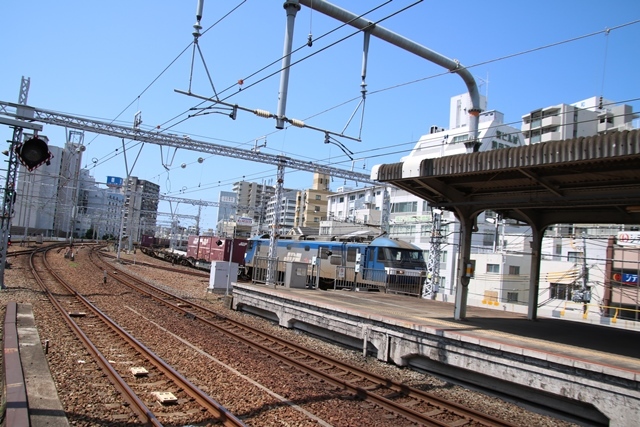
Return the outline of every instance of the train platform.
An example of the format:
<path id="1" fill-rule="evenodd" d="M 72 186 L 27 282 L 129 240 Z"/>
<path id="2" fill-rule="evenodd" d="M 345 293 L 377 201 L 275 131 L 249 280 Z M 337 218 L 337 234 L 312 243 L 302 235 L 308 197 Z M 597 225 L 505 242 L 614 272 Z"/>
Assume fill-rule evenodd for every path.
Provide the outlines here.
<path id="1" fill-rule="evenodd" d="M 383 293 L 274 287 L 234 282 L 231 305 L 234 309 L 254 313 L 278 322 L 283 327 L 299 329 L 362 350 L 363 354 L 401 366 L 408 366 L 470 383 L 531 402 L 547 405 L 583 420 L 590 425 L 637 426 L 640 419 L 640 334 L 636 331 L 546 317 L 531 321 L 523 314 L 471 306 L 467 307 L 467 318 L 462 321 L 455 320 L 453 303 Z"/>
<path id="2" fill-rule="evenodd" d="M 35 323 L 31 305 L 8 302 L 6 311 L 4 326 L 4 357 L 3 361 L 5 385 L 5 425 L 15 427 L 68 427 L 69 423 L 58 396 L 57 390 L 53 381 Z"/>

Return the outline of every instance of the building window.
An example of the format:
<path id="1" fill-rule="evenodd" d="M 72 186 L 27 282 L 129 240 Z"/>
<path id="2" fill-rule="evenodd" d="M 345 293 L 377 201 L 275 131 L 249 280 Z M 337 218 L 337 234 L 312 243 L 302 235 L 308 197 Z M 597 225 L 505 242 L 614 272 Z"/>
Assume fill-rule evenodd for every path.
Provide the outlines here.
<path id="1" fill-rule="evenodd" d="M 500 268 L 499 264 L 487 264 L 486 271 L 488 273 L 500 273 Z"/>
<path id="2" fill-rule="evenodd" d="M 558 283 L 551 283 L 549 288 L 550 292 L 550 298 L 564 300 L 571 300 L 571 292 L 570 285 Z"/>
<path id="3" fill-rule="evenodd" d="M 509 266 L 509 275 L 519 275 L 520 273 L 520 266 Z"/>
<path id="4" fill-rule="evenodd" d="M 518 301 L 518 292 L 507 292 L 507 302 L 512 303 L 517 303 Z"/>
<path id="5" fill-rule="evenodd" d="M 316 195 L 315 198 L 315 200 L 321 200 L 321 195 Z"/>
<path id="6" fill-rule="evenodd" d="M 406 237 L 415 235 L 416 229 L 415 230 L 415 225 L 391 225 L 390 228 L 390 235 L 395 236 L 404 236 Z"/>
<path id="7" fill-rule="evenodd" d="M 462 134 L 464 135 L 459 135 L 454 137 L 452 140 L 452 142 L 453 144 L 463 142 L 468 140 L 469 138 L 469 134 Z"/>
<path id="8" fill-rule="evenodd" d="M 567 257 L 567 261 L 576 262 L 582 259 L 582 252 L 568 252 Z"/>
<path id="9" fill-rule="evenodd" d="M 417 212 L 417 201 L 412 201 L 414 202 L 407 202 L 393 203 L 391 206 L 391 213 L 398 213 Z"/>
<path id="10" fill-rule="evenodd" d="M 339 198 L 339 203 L 343 203 L 344 201 L 344 197 L 343 196 Z"/>
<path id="11" fill-rule="evenodd" d="M 496 242 L 495 237 L 495 233 L 486 232 L 484 233 L 483 234 L 483 246 L 493 246 Z"/>

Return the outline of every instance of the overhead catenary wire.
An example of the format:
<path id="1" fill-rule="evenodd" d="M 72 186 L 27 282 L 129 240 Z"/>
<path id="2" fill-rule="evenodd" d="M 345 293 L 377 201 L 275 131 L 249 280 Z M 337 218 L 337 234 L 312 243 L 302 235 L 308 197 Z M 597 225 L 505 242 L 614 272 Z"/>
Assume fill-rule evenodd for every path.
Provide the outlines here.
<path id="1" fill-rule="evenodd" d="M 552 46 L 554 46 L 559 44 L 562 42 L 558 42 L 553 44 L 527 51 L 524 52 L 524 53 L 529 52 Z M 634 21 L 634 22 L 615 27 L 608 29 L 608 31 L 615 29 L 620 28 L 624 26 L 634 24 L 632 23 L 636 23 L 639 21 Z M 383 155 L 394 154 L 398 153 L 398 151 L 396 151 L 386 154 L 381 154 L 377 156 L 371 156 L 374 157 L 379 157 Z M 578 38 L 571 39 L 565 42 L 576 40 L 581 38 L 590 36 L 591 34 L 590 35 L 586 35 Z M 515 56 L 516 54 L 512 55 L 493 60 L 498 60 Z M 373 152 L 373 151 L 366 150 L 359 153 L 364 153 Z M 603 32 L 598 32 L 596 33 L 591 33 L 594 34 L 602 33 Z M 481 64 L 484 64 L 490 62 L 488 61 L 483 63 Z M 473 65 L 477 67 L 478 64 Z M 143 93 L 148 89 L 144 89 L 146 90 L 141 93 Z M 140 98 L 138 97 L 137 96 L 136 100 Z M 376 92 L 371 92 L 371 94 L 372 94 Z M 519 53 L 519 54 L 523 54 L 523 53 Z M 151 85 L 147 86 L 150 87 Z M 388 90 L 388 87 L 387 89 L 384 90 Z"/>
<path id="2" fill-rule="evenodd" d="M 598 32 L 592 33 L 578 37 L 535 48 L 494 59 L 469 66 L 466 68 L 474 67 L 480 65 L 505 59 L 535 51 L 555 46 L 577 40 L 594 35 L 603 33 L 600 31 Z M 371 92 L 370 95 L 400 87 L 409 84 L 416 83 L 425 79 L 421 79 L 397 85 Z M 632 22 L 607 29 L 604 31 L 609 31 L 620 28 L 637 23 L 638 21 L 632 21 Z M 449 73 L 441 73 L 436 75 L 427 77 L 426 79 L 448 74 Z M 313 116 L 310 116 L 310 118 L 331 110 L 330 108 Z M 340 104 L 341 105 L 359 98 L 353 98 Z M 395 154 L 395 152 L 389 154 Z M 179 121 L 183 122 L 184 120 Z M 175 124 L 171 126 L 177 125 Z"/>

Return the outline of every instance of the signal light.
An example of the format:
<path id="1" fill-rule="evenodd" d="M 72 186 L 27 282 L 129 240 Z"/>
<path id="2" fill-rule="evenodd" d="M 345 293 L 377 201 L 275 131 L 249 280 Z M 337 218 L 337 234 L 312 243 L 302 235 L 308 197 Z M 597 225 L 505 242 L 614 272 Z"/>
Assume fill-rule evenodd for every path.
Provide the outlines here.
<path id="1" fill-rule="evenodd" d="M 30 171 L 31 171 L 45 163 L 49 166 L 52 156 L 51 152 L 48 149 L 47 143 L 43 140 L 34 136 L 16 148 L 16 153 L 21 163 Z"/>

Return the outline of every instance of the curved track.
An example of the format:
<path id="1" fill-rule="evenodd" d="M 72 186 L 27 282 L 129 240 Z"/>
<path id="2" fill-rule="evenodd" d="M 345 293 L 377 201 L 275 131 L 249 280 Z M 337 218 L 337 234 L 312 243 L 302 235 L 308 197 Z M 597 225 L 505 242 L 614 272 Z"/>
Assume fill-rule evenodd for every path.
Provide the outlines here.
<path id="1" fill-rule="evenodd" d="M 36 249 L 30 257 L 30 266 L 36 280 L 69 326 L 84 345 L 113 384 L 119 390 L 131 409 L 143 424 L 157 426 L 161 426 L 163 422 L 174 424 L 178 421 L 183 423 L 202 422 L 221 424 L 227 426 L 245 426 L 243 422 L 228 411 L 221 405 L 195 386 L 108 317 L 55 272 L 48 263 L 46 253 L 54 247 Z M 120 365 L 110 359 L 115 353 L 118 357 L 133 361 L 144 366 Z M 113 415 L 113 419 L 122 419 L 122 410 L 118 407 Z M 180 402 L 180 411 L 171 405 L 175 402 Z M 148 392 L 158 388 L 162 383 L 162 390 L 157 392 Z M 170 393 L 163 390 L 170 389 Z"/>
<path id="2" fill-rule="evenodd" d="M 285 341 L 244 324 L 230 319 L 221 314 L 145 282 L 121 270 L 113 271 L 113 264 L 100 259 L 92 252 L 90 258 L 98 268 L 108 271 L 111 278 L 129 286 L 145 296 L 169 307 L 183 316 L 199 322 L 252 347 L 274 359 L 314 377 L 321 381 L 351 393 L 355 399 L 368 401 L 414 423 L 431 426 L 512 426 L 512 424 L 417 389 L 412 388 L 343 363 L 313 351 Z"/>

